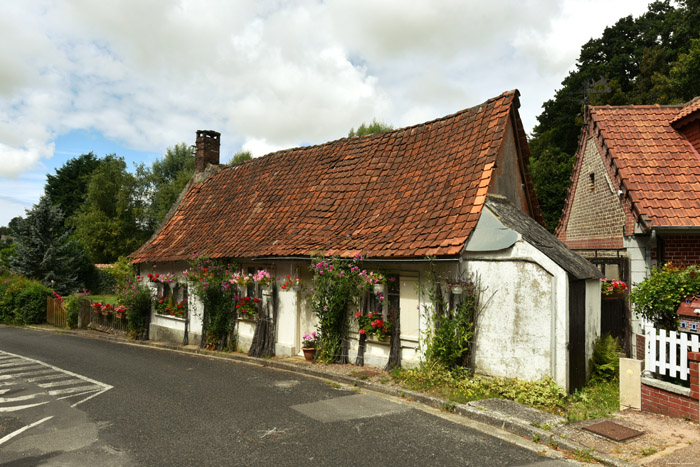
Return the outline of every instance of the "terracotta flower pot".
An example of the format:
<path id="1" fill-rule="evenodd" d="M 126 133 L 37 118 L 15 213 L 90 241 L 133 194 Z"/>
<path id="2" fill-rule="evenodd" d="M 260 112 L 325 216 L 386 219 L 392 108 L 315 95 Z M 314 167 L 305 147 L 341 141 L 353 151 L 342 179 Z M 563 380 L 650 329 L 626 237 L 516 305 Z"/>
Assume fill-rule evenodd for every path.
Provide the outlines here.
<path id="1" fill-rule="evenodd" d="M 315 348 L 302 348 L 306 361 L 312 362 L 315 356 L 316 350 Z"/>

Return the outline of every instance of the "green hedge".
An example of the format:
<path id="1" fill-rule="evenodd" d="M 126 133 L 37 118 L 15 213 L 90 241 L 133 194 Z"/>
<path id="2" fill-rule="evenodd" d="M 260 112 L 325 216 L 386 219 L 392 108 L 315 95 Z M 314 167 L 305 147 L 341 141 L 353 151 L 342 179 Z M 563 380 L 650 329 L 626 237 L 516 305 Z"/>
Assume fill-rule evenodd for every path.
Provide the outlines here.
<path id="1" fill-rule="evenodd" d="M 0 280 L 0 322 L 7 324 L 14 324 L 21 325 L 42 323 L 46 321 L 46 299 L 51 293 L 50 289 L 44 286 L 38 281 L 15 275 L 5 275 Z"/>

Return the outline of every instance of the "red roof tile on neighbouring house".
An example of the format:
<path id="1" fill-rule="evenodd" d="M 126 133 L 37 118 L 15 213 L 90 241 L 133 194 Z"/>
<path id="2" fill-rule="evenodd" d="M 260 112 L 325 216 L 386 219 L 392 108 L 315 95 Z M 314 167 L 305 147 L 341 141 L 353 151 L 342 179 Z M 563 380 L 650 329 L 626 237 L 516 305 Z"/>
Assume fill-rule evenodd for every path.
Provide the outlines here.
<path id="1" fill-rule="evenodd" d="M 244 258 L 309 256 L 315 252 L 348 256 L 361 252 L 372 258 L 412 258 L 430 256 L 456 256 L 461 252 L 479 217 L 484 201 L 479 191 L 489 179 L 509 121 L 514 112 L 518 136 L 526 141 L 518 115 L 518 91 L 511 91 L 477 106 L 431 122 L 374 135 L 345 138 L 320 145 L 280 151 L 237 165 L 212 167 L 204 178 L 195 174 L 180 202 L 153 237 L 131 256 L 135 263 L 183 260 L 196 253 L 213 257 Z"/>
<path id="2" fill-rule="evenodd" d="M 698 113 L 700 100 L 696 100 L 684 106 L 634 105 L 626 106 L 591 106 L 588 112 L 592 125 L 600 131 L 601 138 L 608 150 L 604 157 L 610 157 L 639 215 L 645 215 L 654 226 L 700 226 L 700 158 L 697 151 L 684 135 L 671 124 L 681 116 L 686 117 Z"/>

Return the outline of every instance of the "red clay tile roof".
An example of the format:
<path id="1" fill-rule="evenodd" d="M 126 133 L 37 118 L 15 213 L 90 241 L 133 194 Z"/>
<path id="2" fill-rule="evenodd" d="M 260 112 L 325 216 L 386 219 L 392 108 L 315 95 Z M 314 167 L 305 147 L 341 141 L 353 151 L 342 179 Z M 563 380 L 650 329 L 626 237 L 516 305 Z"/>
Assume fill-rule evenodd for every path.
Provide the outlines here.
<path id="1" fill-rule="evenodd" d="M 688 115 L 683 106 L 644 105 L 640 106 L 595 106 L 588 109 L 593 124 L 599 131 L 622 181 L 635 208 L 639 215 L 646 215 L 654 227 L 663 226 L 700 226 L 700 158 L 697 152 L 684 136 L 670 124 L 681 114 Z"/>
<path id="2" fill-rule="evenodd" d="M 370 136 L 345 138 L 320 145 L 280 151 L 237 165 L 215 167 L 205 180 L 192 180 L 179 205 L 156 234 L 131 256 L 135 263 L 175 261 L 187 258 L 195 252 L 213 257 L 244 258 L 308 256 L 317 251 L 348 257 L 360 252 L 371 258 L 412 258 L 428 256 L 454 256 L 461 252 L 480 215 L 485 196 L 478 196 L 490 182 L 493 167 L 512 111 L 515 115 L 518 133 L 523 131 L 517 114 L 519 92 L 511 91 L 477 106 L 431 122 Z"/>
<path id="3" fill-rule="evenodd" d="M 684 120 L 692 114 L 694 118 L 700 118 L 700 112 L 697 111 L 700 110 L 700 96 L 695 98 L 683 106 L 683 107 L 676 117 L 672 120 L 671 124 L 676 128 L 680 128 L 684 122 Z"/>

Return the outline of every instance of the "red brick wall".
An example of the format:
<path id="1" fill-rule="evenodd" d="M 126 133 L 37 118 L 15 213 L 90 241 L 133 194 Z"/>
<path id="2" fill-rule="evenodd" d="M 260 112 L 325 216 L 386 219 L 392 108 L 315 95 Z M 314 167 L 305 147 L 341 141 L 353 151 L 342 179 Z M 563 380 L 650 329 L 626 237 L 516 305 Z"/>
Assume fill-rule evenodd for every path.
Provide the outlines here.
<path id="1" fill-rule="evenodd" d="M 615 186 L 610 181 L 609 174 L 601 155 L 600 149 L 594 138 L 588 138 L 583 149 L 583 158 L 580 162 L 580 167 L 573 186 L 574 194 L 568 218 L 563 221 L 567 224 L 559 232 L 559 237 L 572 249 L 623 248 L 623 233 L 627 219 Z"/>
<path id="2" fill-rule="evenodd" d="M 678 264 L 700 264 L 700 235 L 695 235 L 685 234 L 683 235 L 664 235 L 665 253 L 665 262 L 672 262 Z M 656 248 L 652 252 L 652 258 L 656 259 Z"/>
<path id="3" fill-rule="evenodd" d="M 643 384 L 641 388 L 641 410 L 679 418 L 683 418 L 695 421 L 700 423 L 700 409 L 698 400 L 700 396 L 700 373 L 699 368 L 700 356 L 700 352 L 689 352 L 688 356 L 690 376 L 690 396 L 688 397 Z"/>
<path id="4" fill-rule="evenodd" d="M 684 418 L 699 422 L 699 415 L 698 401 L 681 395 L 665 391 L 664 390 L 642 384 L 641 410 L 679 418 Z"/>
<path id="5" fill-rule="evenodd" d="M 645 360 L 645 336 L 641 334 L 635 334 L 635 358 L 638 360 Z"/>
<path id="6" fill-rule="evenodd" d="M 683 127 L 681 130 L 684 135 L 688 141 L 692 144 L 697 151 L 700 152 L 700 120 L 696 120 Z"/>

